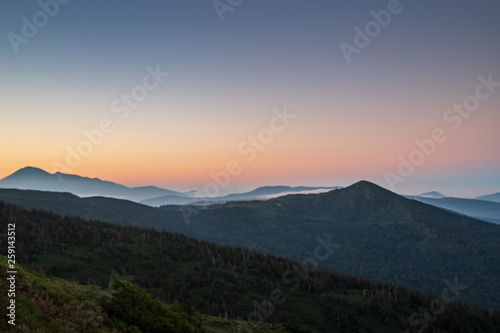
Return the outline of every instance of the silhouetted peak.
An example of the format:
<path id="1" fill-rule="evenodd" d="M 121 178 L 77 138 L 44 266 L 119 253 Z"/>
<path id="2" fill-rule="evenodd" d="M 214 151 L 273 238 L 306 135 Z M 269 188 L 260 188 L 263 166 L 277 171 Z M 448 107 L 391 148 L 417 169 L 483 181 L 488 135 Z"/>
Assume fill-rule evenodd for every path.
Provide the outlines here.
<path id="1" fill-rule="evenodd" d="M 344 189 L 361 190 L 381 191 L 391 192 L 382 187 L 371 182 L 365 180 L 361 180 L 348 187 Z"/>
<path id="2" fill-rule="evenodd" d="M 446 196 L 436 191 L 432 191 L 430 192 L 423 193 L 417 196 L 421 197 L 438 198 L 445 198 Z"/>
<path id="3" fill-rule="evenodd" d="M 28 166 L 23 168 L 22 168 L 10 175 L 9 177 L 16 176 L 29 177 L 40 176 L 44 176 L 51 175 L 51 174 L 39 168 Z"/>
<path id="4" fill-rule="evenodd" d="M 399 197 L 400 196 L 380 186 L 366 180 L 362 180 L 354 184 L 343 189 L 344 193 L 348 193 L 351 195 L 368 199 L 378 198 L 378 199 Z"/>

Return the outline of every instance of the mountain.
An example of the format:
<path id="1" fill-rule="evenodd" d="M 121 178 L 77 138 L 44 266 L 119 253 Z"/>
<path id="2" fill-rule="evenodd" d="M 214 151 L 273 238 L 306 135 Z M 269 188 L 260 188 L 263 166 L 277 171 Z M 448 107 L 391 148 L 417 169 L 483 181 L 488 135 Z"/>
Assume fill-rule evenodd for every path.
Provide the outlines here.
<path id="1" fill-rule="evenodd" d="M 500 330 L 500 312 L 454 303 L 473 286 L 462 286 L 462 278 L 443 281 L 442 294 L 443 298 L 397 286 L 326 271 L 261 252 L 252 251 L 247 248 L 222 246 L 172 233 L 65 217 L 38 210 L 27 211 L 0 201 L 0 233 L 7 232 L 7 225 L 16 225 L 16 289 L 17 323 L 23 331 L 162 332 L 284 332 L 292 333 L 353 332 L 415 332 L 427 329 L 434 331 L 492 332 Z M 8 283 L 1 283 L 0 291 L 1 304 L 8 304 Z M 7 277 L 7 258 L 0 256 L 0 276 L 4 282 Z M 5 255 L 8 248 L 1 237 L 0 253 Z M 6 331 L 6 320 L 1 320 L 0 330 Z M 316 258 L 328 256 L 328 251 L 321 251 Z"/>
<path id="2" fill-rule="evenodd" d="M 68 192 L 83 197 L 95 196 L 110 197 L 138 202 L 149 206 L 158 207 L 164 205 L 206 204 L 219 202 L 218 203 L 234 200 L 248 200 L 259 199 L 259 197 L 275 195 L 276 196 L 299 192 L 313 191 L 334 189 L 339 187 L 304 187 L 272 186 L 262 187 L 246 193 L 230 194 L 225 196 L 210 198 L 201 197 L 199 191 L 191 191 L 183 193 L 151 186 L 135 187 L 128 187 L 115 183 L 101 180 L 97 178 L 90 178 L 61 173 L 51 174 L 41 169 L 32 167 L 25 167 L 0 180 L 0 188 L 9 189 L 17 189 L 47 191 L 58 192 Z"/>
<path id="3" fill-rule="evenodd" d="M 419 196 L 417 197 L 409 197 L 409 198 L 451 211 L 466 215 L 489 222 L 495 223 L 499 224 L 500 214 L 500 202 L 487 201 L 483 200 L 456 198 L 449 197 L 441 198 L 427 198 Z"/>
<path id="4" fill-rule="evenodd" d="M 497 193 L 489 195 L 480 196 L 475 199 L 482 200 L 491 201 L 500 203 L 500 192 Z"/>
<path id="5" fill-rule="evenodd" d="M 141 201 L 143 204 L 155 207 L 166 205 L 182 205 L 186 204 L 201 205 L 206 205 L 212 203 L 222 203 L 231 201 L 252 200 L 261 200 L 295 193 L 325 191 L 341 188 L 339 187 L 307 187 L 301 186 L 297 187 L 283 186 L 264 186 L 248 192 L 230 194 L 223 196 L 207 198 L 207 197 L 194 196 L 190 197 L 183 197 L 172 195 L 167 195 Z"/>
<path id="6" fill-rule="evenodd" d="M 29 190 L 7 189 L 0 189 L 0 199 L 27 209 L 39 209 L 54 212 L 64 216 L 79 217 L 91 220 L 102 220 L 122 225 L 136 225 L 146 227 L 154 227 L 158 229 L 169 229 L 169 227 L 164 226 L 165 222 L 177 218 L 179 227 L 183 227 L 182 218 L 178 212 L 172 213 L 127 200 L 104 197 L 91 197 L 81 198 L 70 193 L 56 192 L 48 192 Z M 177 228 L 180 232 L 185 231 L 185 228 Z"/>
<path id="7" fill-rule="evenodd" d="M 423 193 L 419 195 L 418 196 L 418 197 L 435 198 L 445 198 L 446 196 L 436 191 L 432 191 L 430 192 Z"/>
<path id="8" fill-rule="evenodd" d="M 154 208 L 122 200 L 103 198 L 77 198 L 69 194 L 11 190 L 0 190 L 0 199 L 23 206 L 27 209 L 36 208 L 55 212 L 65 215 L 96 219 L 122 224 L 167 230 L 223 245 L 242 246 L 301 262 L 311 262 L 320 268 L 420 290 L 439 296 L 445 287 L 443 281 L 450 281 L 457 277 L 462 285 L 468 286 L 467 291 L 461 294 L 461 301 L 486 307 L 500 309 L 500 226 L 457 214 L 414 200 L 403 197 L 366 181 L 362 181 L 348 187 L 319 194 L 294 194 L 264 201 L 237 201 L 201 207 L 197 206 L 168 206 Z"/>
<path id="9" fill-rule="evenodd" d="M 127 199 L 133 201 L 139 201 L 164 195 L 170 195 L 185 196 L 185 194 L 152 186 L 136 187 L 128 187 L 108 181 L 104 181 L 97 178 L 90 178 L 67 174 L 58 172 L 54 174 L 47 173 L 46 171 L 32 167 L 25 167 L 0 180 L 0 188 L 7 188 L 26 189 L 46 191 L 69 192 L 79 196 L 104 196 Z"/>

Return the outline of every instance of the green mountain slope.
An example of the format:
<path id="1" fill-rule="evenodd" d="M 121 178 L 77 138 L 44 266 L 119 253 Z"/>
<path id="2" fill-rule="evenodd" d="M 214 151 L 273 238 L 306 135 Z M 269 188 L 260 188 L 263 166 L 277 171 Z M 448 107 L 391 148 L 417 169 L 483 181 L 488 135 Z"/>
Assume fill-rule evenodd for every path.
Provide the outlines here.
<path id="1" fill-rule="evenodd" d="M 262 202 L 233 203 L 191 211 L 189 217 L 190 227 L 194 230 L 193 235 L 226 244 L 252 246 L 267 252 L 301 261 L 313 255 L 313 251 L 320 241 L 336 244 L 328 258 L 318 261 L 318 266 L 330 270 L 423 290 L 438 295 L 442 292 L 442 281 L 457 278 L 465 285 L 471 286 L 461 296 L 461 301 L 500 309 L 500 226 L 447 212 L 416 201 L 410 200 L 367 182 L 361 182 L 347 188 L 316 195 L 293 195 Z M 163 208 L 171 211 L 172 206 Z M 217 226 L 216 230 L 207 226 Z"/>
<path id="2" fill-rule="evenodd" d="M 86 284 L 63 287 L 66 282 L 55 282 L 60 285 L 56 291 L 64 296 L 53 296 L 63 301 L 58 304 L 69 304 L 70 314 L 81 307 L 82 317 L 61 320 L 81 327 L 86 321 L 86 302 L 104 307 L 107 317 L 103 315 L 99 325 L 106 327 L 126 327 L 148 321 L 147 312 L 138 317 L 133 307 L 136 298 L 141 299 L 139 310 L 156 308 L 160 311 L 173 311 L 173 320 L 195 327 L 209 327 L 208 332 L 263 332 L 267 330 L 287 332 L 308 332 L 296 326 L 306 326 L 315 332 L 400 332 L 404 330 L 415 332 L 428 326 L 436 330 L 445 330 L 475 332 L 493 332 L 500 329 L 500 313 L 446 301 L 429 294 L 304 266 L 286 259 L 242 248 L 231 248 L 193 239 L 177 234 L 133 227 L 123 227 L 101 222 L 62 217 L 38 210 L 28 211 L 0 202 L 0 222 L 3 233 L 8 223 L 16 223 L 16 259 L 50 275 Z M 112 292 L 114 283 L 128 290 L 121 300 L 111 303 L 102 300 L 102 290 L 109 285 L 109 277 L 113 274 L 132 282 L 167 303 L 181 302 L 188 306 L 179 308 L 160 304 L 129 283 L 116 281 L 111 284 Z M 37 301 L 36 293 L 27 292 L 25 305 L 19 306 L 36 316 L 43 316 L 30 310 L 30 302 Z M 5 254 L 7 247 L 3 238 L 0 243 L 0 253 Z M 190 306 L 202 313 L 222 318 L 198 316 Z M 243 318 L 252 322 L 226 321 L 226 317 L 234 319 Z M 27 325 L 33 326 L 38 320 L 32 319 Z M 20 312 L 19 319 L 31 316 Z M 73 297 L 79 299 L 72 306 Z M 37 286 L 43 290 L 53 288 Z M 2 298 L 7 293 L 2 289 Z"/>
<path id="3" fill-rule="evenodd" d="M 10 304 L 11 299 L 15 300 L 15 315 L 0 321 L 0 332 L 27 332 L 31 331 L 50 332 L 188 332 L 194 333 L 211 332 L 236 332 L 244 330 L 252 324 L 246 322 L 203 315 L 193 308 L 180 303 L 166 304 L 130 282 L 120 280 L 112 274 L 108 288 L 84 284 L 59 278 L 51 278 L 23 265 L 17 265 L 15 298 L 8 298 L 8 284 L 0 284 L 0 298 L 2 304 Z M 303 332 L 312 332 L 306 328 L 282 324 L 260 324 L 258 332 L 279 332 L 284 333 Z M 7 277 L 7 258 L 0 255 L 0 267 L 3 282 Z"/>
<path id="4" fill-rule="evenodd" d="M 500 309 L 500 226 L 451 213 L 438 208 L 405 198 L 368 182 L 359 182 L 349 187 L 315 195 L 292 195 L 265 201 L 234 202 L 206 207 L 172 206 L 153 208 L 122 200 L 103 198 L 79 198 L 66 194 L 29 191 L 0 190 L 0 198 L 29 208 L 35 207 L 53 211 L 65 215 L 74 215 L 108 221 L 124 225 L 135 225 L 173 231 L 201 239 L 234 246 L 244 246 L 302 262 L 308 258 L 314 258 L 314 251 L 322 243 L 330 243 L 327 256 L 312 263 L 321 268 L 421 290 L 440 296 L 443 289 L 443 281 L 457 279 L 469 288 L 460 295 L 460 301 L 492 308 Z"/>

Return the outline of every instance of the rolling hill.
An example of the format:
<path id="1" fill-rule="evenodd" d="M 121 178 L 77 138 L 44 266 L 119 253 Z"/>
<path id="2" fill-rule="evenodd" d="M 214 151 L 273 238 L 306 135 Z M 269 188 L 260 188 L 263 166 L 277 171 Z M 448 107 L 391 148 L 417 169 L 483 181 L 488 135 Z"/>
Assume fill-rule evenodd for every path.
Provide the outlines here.
<path id="1" fill-rule="evenodd" d="M 221 246 L 171 233 L 66 217 L 37 210 L 27 211 L 0 201 L 0 219 L 3 233 L 9 223 L 16 225 L 16 260 L 28 266 L 18 266 L 18 322 L 24 330 L 68 331 L 73 330 L 135 332 L 337 332 L 415 332 L 430 328 L 436 331 L 494 332 L 500 328 L 500 312 L 451 302 L 461 299 L 459 294 L 469 287 L 458 285 L 459 293 L 450 291 L 449 281 L 443 281 L 443 298 L 405 288 L 327 271 L 245 248 Z M 1 298 L 6 300 L 7 284 L 2 283 L 0 289 Z M 0 254 L 6 254 L 5 240 L 0 238 Z M 0 257 L 4 281 L 6 257 Z"/>
<path id="2" fill-rule="evenodd" d="M 405 198 L 371 183 L 363 181 L 346 188 L 315 195 L 290 195 L 265 201 L 233 202 L 205 207 L 187 206 L 167 206 L 160 208 L 153 208 L 121 200 L 105 198 L 78 198 L 66 194 L 11 190 L 0 190 L 0 199 L 29 208 L 38 208 L 56 212 L 60 214 L 109 221 L 117 224 L 147 227 L 176 232 L 224 245 L 243 246 L 302 262 L 308 258 L 314 258 L 315 250 L 322 244 L 326 244 L 329 254 L 328 258 L 314 262 L 320 268 L 416 289 L 439 295 L 443 289 L 443 281 L 450 281 L 456 278 L 464 285 L 470 286 L 460 298 L 464 302 L 500 309 L 500 226 L 459 215 L 413 200 Z"/>
<path id="3" fill-rule="evenodd" d="M 263 187 L 260 187 L 251 191 L 242 193 L 234 193 L 223 196 L 215 197 L 192 196 L 192 197 L 169 195 L 149 199 L 141 201 L 143 204 L 155 207 L 166 205 L 184 205 L 188 204 L 195 205 L 207 205 L 217 203 L 223 203 L 231 201 L 260 200 L 297 193 L 315 192 L 320 191 L 325 192 L 329 190 L 341 188 L 339 187 L 307 187 L 301 186 L 297 187 L 283 186 L 267 186 Z"/>

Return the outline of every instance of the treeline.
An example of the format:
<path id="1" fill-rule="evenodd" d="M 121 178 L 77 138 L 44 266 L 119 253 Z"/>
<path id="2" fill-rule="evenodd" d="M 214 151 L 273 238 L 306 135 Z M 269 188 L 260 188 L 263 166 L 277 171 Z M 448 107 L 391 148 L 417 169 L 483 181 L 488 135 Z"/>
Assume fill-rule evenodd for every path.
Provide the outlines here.
<path id="1" fill-rule="evenodd" d="M 318 261 L 318 267 L 328 270 L 421 290 L 439 296 L 446 287 L 445 282 L 457 277 L 462 285 L 469 286 L 457 299 L 462 302 L 500 310 L 500 226 L 458 215 L 402 197 L 370 183 L 361 182 L 347 188 L 317 195 L 297 195 L 282 197 L 266 201 L 234 202 L 206 207 L 172 206 L 154 208 L 127 201 L 108 198 L 81 198 L 65 193 L 12 190 L 0 190 L 0 198 L 29 207 L 39 207 L 63 215 L 76 216 L 130 226 L 153 227 L 159 230 L 167 230 L 223 245 L 248 247 L 301 262 L 305 258 L 312 256 L 318 242 L 317 238 L 332 236 L 333 242 L 341 244 L 325 261 Z"/>
<path id="2" fill-rule="evenodd" d="M 475 307 L 442 302 L 444 310 L 431 318 L 424 313 L 438 300 L 432 295 L 408 289 L 303 266 L 295 262 L 245 248 L 220 246 L 204 241 L 200 241 L 177 234 L 133 227 L 122 227 L 98 221 L 87 221 L 77 218 L 64 217 L 38 210 L 27 211 L 0 201 L 0 222 L 5 231 L 8 223 L 16 223 L 16 235 L 17 259 L 48 274 L 89 284 L 107 286 L 111 273 L 134 283 L 167 302 L 179 301 L 195 308 L 203 313 L 222 317 L 250 319 L 258 321 L 279 322 L 308 326 L 319 332 L 367 330 L 385 326 L 390 332 L 405 329 L 415 332 L 425 325 L 431 326 L 436 331 L 472 332 L 493 331 L 500 328 L 500 316 L 498 312 Z M 0 245 L 1 253 L 5 254 L 7 247 L 3 238 Z"/>

